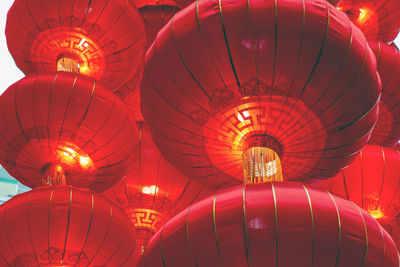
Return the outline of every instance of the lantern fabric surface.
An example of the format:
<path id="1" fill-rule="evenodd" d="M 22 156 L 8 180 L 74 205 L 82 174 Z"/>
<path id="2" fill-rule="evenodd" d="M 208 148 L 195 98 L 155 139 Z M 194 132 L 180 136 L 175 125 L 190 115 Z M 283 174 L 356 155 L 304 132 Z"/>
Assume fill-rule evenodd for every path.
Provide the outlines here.
<path id="1" fill-rule="evenodd" d="M 371 144 L 382 145 L 388 147 L 394 147 L 400 140 L 400 51 L 393 45 L 388 45 L 382 42 L 376 41 L 372 41 L 368 44 L 376 55 L 378 70 L 381 79 L 382 87 L 382 93 L 379 108 L 379 119 L 373 130 L 369 143 Z"/>
<path id="2" fill-rule="evenodd" d="M 89 188 L 95 191 L 103 191 L 119 181 L 125 175 L 135 159 L 134 153 L 137 149 L 138 135 L 136 125 L 130 115 L 127 107 L 119 98 L 89 77 L 67 72 L 61 72 L 27 76 L 9 87 L 0 97 L 0 163 L 10 174 L 22 183 L 30 187 L 36 187 L 43 184 L 43 179 L 55 172 L 65 176 L 67 184 Z"/>
<path id="3" fill-rule="evenodd" d="M 26 74 L 49 71 L 66 70 L 82 73 L 101 81 L 107 88 L 112 89 L 120 87 L 126 82 L 137 72 L 142 70 L 144 47 L 146 43 L 144 26 L 138 11 L 130 0 L 78 0 L 64 0 L 60 1 L 48 0 L 16 0 L 9 11 L 7 19 L 6 33 L 8 48 L 15 61 L 16 65 Z"/>
<path id="4" fill-rule="evenodd" d="M 319 185 L 319 187 L 323 188 L 334 194 L 352 201 L 360 207 L 367 211 L 380 222 L 381 225 L 389 232 L 396 243 L 398 248 L 400 248 L 400 152 L 387 148 L 379 146 L 367 145 L 361 152 L 353 163 L 348 167 L 342 171 L 335 177 Z"/>
<path id="5" fill-rule="evenodd" d="M 145 119 L 151 126 L 155 142 L 165 157 L 184 174 L 210 187 L 218 187 L 239 184 L 242 176 L 242 154 L 247 147 L 257 144 L 271 148 L 279 155 L 285 180 L 300 180 L 305 182 L 334 176 L 339 169 L 344 167 L 367 142 L 372 128 L 376 121 L 381 82 L 376 72 L 376 60 L 362 33 L 351 23 L 347 17 L 324 0 L 222 1 L 200 1 L 181 11 L 162 29 L 147 53 L 144 77 L 141 88 L 142 111 Z"/>
<path id="6" fill-rule="evenodd" d="M 175 6 L 155 5 L 150 5 L 140 8 L 139 10 L 145 24 L 147 40 L 146 51 L 155 39 L 158 32 L 173 16 L 179 9 L 179 8 Z M 140 84 L 141 76 L 135 75 L 133 78 L 116 91 L 115 89 L 115 93 L 121 97 L 128 106 L 131 111 L 133 116 L 136 121 L 144 121 L 140 108 L 140 90 L 137 84 Z"/>
<path id="7" fill-rule="evenodd" d="M 175 168 L 165 161 L 152 140 L 148 126 L 142 122 L 140 124 L 140 140 L 138 157 L 130 170 L 126 178 L 110 189 L 103 194 L 125 211 L 131 219 L 137 230 L 138 238 L 136 253 L 139 257 L 142 251 L 146 246 L 147 242 L 154 233 L 161 228 L 164 223 L 172 216 L 181 211 L 194 202 L 210 196 L 212 192 L 180 174 Z"/>
<path id="8" fill-rule="evenodd" d="M 400 25 L 400 2 L 396 0 L 341 0 L 338 5 L 338 9 L 346 13 L 355 25 L 362 30 L 368 40 L 378 40 L 386 42 L 390 42 L 394 40 L 399 33 Z"/>
<path id="9" fill-rule="evenodd" d="M 132 266 L 127 264 L 131 259 L 132 253 L 135 246 L 135 229 L 124 212 L 100 195 L 89 191 L 69 186 L 48 186 L 37 188 L 28 192 L 14 196 L 13 198 L 0 206 L 0 266 L 109 266 Z"/>
<path id="10" fill-rule="evenodd" d="M 217 194 L 191 206 L 170 220 L 166 224 L 150 241 L 148 249 L 143 257 L 142 266 L 148 267 L 231 266 L 276 266 L 282 267 L 305 266 L 374 266 L 397 267 L 399 263 L 399 256 L 394 242 L 383 228 L 368 214 L 349 201 L 331 195 L 327 192 L 295 183 L 267 183 L 236 187 Z"/>

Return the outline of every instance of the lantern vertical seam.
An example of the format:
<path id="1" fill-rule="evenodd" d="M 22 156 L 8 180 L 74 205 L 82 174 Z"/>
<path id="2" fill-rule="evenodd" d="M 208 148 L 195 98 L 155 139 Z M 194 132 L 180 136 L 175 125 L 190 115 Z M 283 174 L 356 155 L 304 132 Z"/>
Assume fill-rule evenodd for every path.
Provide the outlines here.
<path id="1" fill-rule="evenodd" d="M 362 261 L 362 265 L 360 266 L 364 267 L 365 266 L 365 262 L 367 257 L 368 247 L 368 236 L 367 225 L 361 209 L 354 203 L 353 203 L 356 209 L 358 210 L 361 217 L 363 221 L 365 237 L 364 251 L 364 255 Z"/>
<path id="2" fill-rule="evenodd" d="M 55 84 L 56 81 L 59 75 L 59 72 L 57 72 L 54 77 L 52 84 L 50 88 L 49 99 L 48 106 L 47 123 L 46 127 L 47 125 L 48 144 L 49 154 L 52 154 L 50 142 L 50 129 L 49 127 L 51 110 L 50 109 L 52 101 L 53 96 L 53 92 Z"/>
<path id="3" fill-rule="evenodd" d="M 247 262 L 248 266 L 253 266 L 252 258 L 251 253 L 249 240 L 248 231 L 247 217 L 246 208 L 246 185 L 243 185 L 242 202 L 243 211 L 244 225 L 244 242 L 246 253 Z"/>
<path id="4" fill-rule="evenodd" d="M 331 193 L 327 192 L 330 197 L 331 198 L 336 210 L 337 215 L 339 232 L 338 242 L 338 246 L 336 260 L 335 267 L 337 267 L 339 262 L 339 258 L 341 249 L 341 245 L 342 231 L 341 221 L 340 214 L 338 207 Z"/>
<path id="5" fill-rule="evenodd" d="M 68 212 L 67 225 L 67 229 L 66 229 L 64 245 L 62 256 L 61 262 L 63 263 L 65 255 L 67 242 L 68 241 L 68 237 L 70 225 L 71 212 L 72 206 L 72 187 L 70 187 L 69 205 Z"/>
<path id="6" fill-rule="evenodd" d="M 278 226 L 278 216 L 277 205 L 277 201 L 275 189 L 273 182 L 271 182 L 271 188 L 273 196 L 274 204 L 274 208 L 275 226 L 275 236 L 276 254 L 276 267 L 280 266 L 279 265 L 279 245 Z"/>
<path id="7" fill-rule="evenodd" d="M 107 231 L 101 243 L 96 252 L 90 261 L 89 260 L 88 266 L 90 266 L 92 262 L 97 256 L 98 252 L 99 253 L 103 246 L 107 237 L 108 237 L 113 220 L 113 206 L 110 202 L 110 220 L 108 226 Z"/>
<path id="8" fill-rule="evenodd" d="M 192 206 L 189 206 L 187 211 L 186 220 L 186 235 L 189 249 L 190 253 L 191 257 L 192 255 L 193 262 L 196 267 L 198 266 L 196 260 L 194 256 L 193 249 L 191 243 L 189 227 L 189 215 L 191 207 Z"/>
<path id="9" fill-rule="evenodd" d="M 379 195 L 378 200 L 376 206 L 376 210 L 378 210 L 383 191 L 385 175 L 386 173 L 386 158 L 385 153 L 383 147 L 380 147 L 383 161 L 383 167 L 382 180 Z"/>
<path id="10" fill-rule="evenodd" d="M 223 19 L 222 11 L 222 7 L 221 0 L 218 0 L 219 9 L 221 24 L 222 29 L 225 42 L 227 49 L 228 54 L 231 65 L 232 70 L 236 80 L 236 82 L 239 88 L 241 87 L 241 86 L 237 72 L 234 64 L 232 55 L 230 49 L 226 31 Z"/>
<path id="11" fill-rule="evenodd" d="M 382 229 L 381 225 L 379 224 L 377 220 L 374 220 L 378 227 L 380 231 L 383 243 L 382 241 L 382 248 L 383 254 L 381 266 L 383 266 L 384 261 L 386 252 L 385 239 Z"/>
<path id="12" fill-rule="evenodd" d="M 217 233 L 216 220 L 216 198 L 217 194 L 215 194 L 213 200 L 212 213 L 213 211 L 213 221 L 214 235 L 216 243 L 218 255 L 219 261 L 221 266 L 223 266 L 223 262 L 222 261 L 220 249 L 218 239 Z"/>
<path id="13" fill-rule="evenodd" d="M 51 264 L 50 251 L 50 224 L 51 212 L 52 200 L 53 202 L 54 187 L 52 187 L 50 194 L 49 202 L 48 215 L 48 223 L 47 232 L 48 250 L 48 258 L 49 264 Z"/>
<path id="14" fill-rule="evenodd" d="M 4 213 L 4 229 L 7 239 L 7 240 L 12 251 L 15 256 L 16 260 L 18 260 L 21 264 L 21 266 L 25 266 L 24 265 L 20 258 L 16 253 L 15 249 L 11 241 L 7 228 L 7 214 L 8 206 L 5 206 Z M 10 266 L 12 266 L 11 263 Z"/>
<path id="15" fill-rule="evenodd" d="M 17 97 L 18 87 L 19 83 L 17 83 L 16 86 L 16 90 L 14 92 L 14 109 L 17 121 L 19 126 L 21 130 L 21 132 L 24 137 L 25 141 L 29 144 L 29 142 L 30 140 L 26 137 L 25 132 L 23 128 L 22 124 L 20 120 L 17 105 Z"/>
<path id="16" fill-rule="evenodd" d="M 314 265 L 315 243 L 315 225 L 313 209 L 311 199 L 308 191 L 305 185 L 303 183 L 303 187 L 304 189 L 308 200 L 310 211 L 312 226 L 312 239 L 313 237 L 312 246 L 312 256 L 311 267 L 315 266 Z"/>
<path id="17" fill-rule="evenodd" d="M 29 239 L 32 249 L 35 259 L 38 265 L 40 265 L 35 249 L 33 244 L 31 231 L 30 214 L 31 197 L 31 193 L 30 192 L 28 196 L 27 211 L 27 226 L 29 235 Z"/>
<path id="18" fill-rule="evenodd" d="M 361 208 L 365 209 L 364 208 L 364 185 L 363 168 L 363 152 L 361 149 L 360 154 L 360 164 L 361 180 Z"/>
<path id="19" fill-rule="evenodd" d="M 78 124 L 77 123 L 76 131 L 74 132 L 78 132 L 78 131 L 86 118 L 87 115 L 89 111 L 89 109 L 92 103 L 92 101 L 94 97 L 96 86 L 96 80 L 93 80 L 93 86 L 90 98 L 88 104 L 87 104 L 85 112 L 82 118 Z"/>
<path id="20" fill-rule="evenodd" d="M 161 231 L 160 232 L 160 249 L 161 259 L 164 267 L 166 267 L 166 264 L 163 251 L 162 244 L 162 239 L 163 233 L 166 225 L 165 223 L 162 227 Z"/>
<path id="21" fill-rule="evenodd" d="M 78 258 L 77 259 L 76 264 L 79 264 L 79 261 L 81 257 L 84 252 L 84 251 L 89 234 L 90 233 L 93 219 L 94 211 L 94 196 L 92 191 L 91 194 L 91 210 L 90 221 L 88 227 L 88 229 L 86 235 L 85 240 L 84 242 Z"/>
<path id="22" fill-rule="evenodd" d="M 31 96 L 32 104 L 32 108 L 31 112 L 33 121 L 33 126 L 34 124 L 35 131 L 39 145 L 40 145 L 41 150 L 43 150 L 42 141 L 40 137 L 39 138 L 39 133 L 37 128 L 37 124 L 35 116 L 35 107 L 34 109 L 35 103 L 35 94 L 37 90 L 32 90 L 32 98 Z M 33 89 L 37 87 L 38 80 L 39 76 L 36 76 L 35 79 L 35 81 L 33 85 Z"/>

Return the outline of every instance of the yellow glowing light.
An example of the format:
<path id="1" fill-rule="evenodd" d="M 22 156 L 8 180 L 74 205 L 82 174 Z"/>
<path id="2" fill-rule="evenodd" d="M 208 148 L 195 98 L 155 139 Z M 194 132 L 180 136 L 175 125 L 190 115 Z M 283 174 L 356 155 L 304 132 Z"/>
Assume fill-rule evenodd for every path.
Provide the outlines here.
<path id="1" fill-rule="evenodd" d="M 158 193 L 158 187 L 154 185 L 150 185 L 152 186 L 144 186 L 142 189 L 142 193 L 152 195 L 154 195 Z"/>
<path id="2" fill-rule="evenodd" d="M 369 214 L 376 219 L 378 219 L 384 217 L 384 213 L 381 210 L 377 209 L 375 210 L 368 210 Z"/>
<path id="3" fill-rule="evenodd" d="M 361 21 L 365 18 L 367 14 L 367 10 L 365 9 L 361 9 L 360 7 L 359 11 L 360 11 L 358 20 L 359 19 Z"/>
<path id="4" fill-rule="evenodd" d="M 89 68 L 86 66 L 81 66 L 79 70 L 81 74 L 82 73 L 88 73 L 89 72 Z"/>
<path id="5" fill-rule="evenodd" d="M 239 121 L 244 122 L 246 120 L 247 120 L 250 115 L 248 111 L 243 111 L 242 114 L 240 113 L 237 114 L 237 117 Z M 243 113 L 243 117 L 242 115 Z"/>
<path id="6" fill-rule="evenodd" d="M 59 152 L 58 154 L 60 159 L 63 163 L 71 166 L 74 165 L 79 165 L 84 168 L 87 168 L 93 165 L 93 163 L 89 156 L 88 156 L 82 152 L 78 152 L 69 146 L 60 146 L 59 148 Z"/>
<path id="7" fill-rule="evenodd" d="M 83 167 L 85 167 L 89 165 L 90 159 L 89 157 L 85 156 L 81 156 L 79 157 L 80 163 L 80 165 Z"/>

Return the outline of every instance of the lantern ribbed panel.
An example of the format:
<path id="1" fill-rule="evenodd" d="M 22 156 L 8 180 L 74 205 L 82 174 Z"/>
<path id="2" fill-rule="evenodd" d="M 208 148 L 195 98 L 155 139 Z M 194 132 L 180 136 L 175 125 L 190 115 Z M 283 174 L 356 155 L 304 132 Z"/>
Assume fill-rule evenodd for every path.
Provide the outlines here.
<path id="1" fill-rule="evenodd" d="M 183 173 L 210 187 L 218 187 L 239 184 L 242 179 L 242 155 L 244 142 L 253 135 L 270 136 L 281 145 L 281 157 L 284 179 L 309 182 L 315 179 L 327 179 L 354 159 L 355 155 L 367 142 L 377 118 L 380 80 L 376 73 L 376 60 L 362 33 L 340 12 L 323 0 L 223 1 L 200 1 L 181 11 L 162 29 L 146 55 L 145 73 L 141 88 L 143 118 L 151 125 L 155 142 L 165 157 Z"/>
<path id="2" fill-rule="evenodd" d="M 124 177 L 135 159 L 134 154 L 137 149 L 138 135 L 137 129 L 128 109 L 120 99 L 89 77 L 65 72 L 59 72 L 28 76 L 8 88 L 0 97 L 0 158 L 2 166 L 14 177 L 24 184 L 30 187 L 36 187 L 42 185 L 42 176 L 45 169 L 52 164 L 61 165 L 66 171 L 67 183 L 75 186 L 89 188 L 95 191 L 103 191 L 111 186 Z M 87 162 L 87 167 L 77 164 L 74 155 L 81 155 Z"/>
<path id="3" fill-rule="evenodd" d="M 332 193 L 344 198 L 348 199 L 367 211 L 378 220 L 383 227 L 389 232 L 400 249 L 400 152 L 388 148 L 377 146 L 367 145 L 361 152 L 353 163 L 333 178 L 317 186 L 327 190 Z"/>
<path id="4" fill-rule="evenodd" d="M 339 9 L 348 15 L 354 24 L 363 31 L 368 40 L 379 40 L 385 42 L 390 42 L 394 40 L 399 33 L 400 25 L 400 2 L 396 0 L 341 0 L 338 5 L 338 9 Z"/>
<path id="5" fill-rule="evenodd" d="M 117 267 L 122 266 L 129 261 L 136 243 L 135 230 L 125 213 L 97 193 L 68 186 L 52 186 L 50 187 L 41 187 L 25 193 L 17 195 L 7 202 L 0 206 L 0 266 L 9 266 L 113 266 Z"/>
<path id="6" fill-rule="evenodd" d="M 214 196 L 193 205 L 170 220 L 152 239 L 142 261 L 142 266 L 148 267 L 211 266 L 274 266 L 281 267 L 304 266 L 374 266 L 397 267 L 399 263 L 399 256 L 394 242 L 383 228 L 369 215 L 353 203 L 320 190 L 295 183 L 268 183 L 266 184 L 250 185 L 237 187 L 218 193 Z"/>
<path id="7" fill-rule="evenodd" d="M 382 94 L 380 102 L 379 115 L 378 121 L 373 130 L 369 143 L 371 144 L 382 145 L 388 147 L 394 147 L 400 141 L 400 51 L 393 45 L 388 45 L 382 42 L 370 41 L 369 44 L 376 56 L 378 65 L 378 71 L 381 78 L 382 88 Z"/>
<path id="8" fill-rule="evenodd" d="M 57 71 L 57 61 L 63 57 L 69 57 L 77 60 L 81 67 L 81 73 L 99 80 L 111 90 L 120 87 L 134 75 L 142 70 L 144 48 L 146 43 L 145 30 L 139 12 L 131 1 L 121 0 L 43 0 L 39 1 L 33 0 L 16 0 L 8 13 L 6 31 L 7 42 L 9 50 L 19 68 L 26 74 L 48 71 Z"/>

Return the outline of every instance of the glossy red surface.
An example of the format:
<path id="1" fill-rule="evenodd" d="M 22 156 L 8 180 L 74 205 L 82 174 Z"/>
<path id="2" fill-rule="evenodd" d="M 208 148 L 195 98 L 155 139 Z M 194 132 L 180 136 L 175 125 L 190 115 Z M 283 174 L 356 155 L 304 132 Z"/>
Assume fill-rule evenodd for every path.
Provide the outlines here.
<path id="1" fill-rule="evenodd" d="M 144 49 L 146 42 L 144 26 L 138 11 L 130 0 L 78 0 L 16 0 L 8 13 L 6 29 L 6 33 L 8 48 L 18 67 L 26 74 L 48 71 L 57 71 L 57 61 L 61 58 L 66 56 L 75 59 L 80 65 L 80 72 L 101 81 L 110 90 L 121 86 L 142 69 Z"/>
<path id="2" fill-rule="evenodd" d="M 65 172 L 67 183 L 75 186 L 89 188 L 95 191 L 103 191 L 119 181 L 127 172 L 134 160 L 134 154 L 137 150 L 138 134 L 136 126 L 126 106 L 120 99 L 100 85 L 94 80 L 86 76 L 65 72 L 30 75 L 11 86 L 0 96 L 0 163 L 10 174 L 22 183 L 30 187 L 36 187 L 42 185 L 43 175 L 50 166 L 58 166 Z"/>
<path id="3" fill-rule="evenodd" d="M 329 3 L 335 6 L 337 6 L 340 2 L 342 0 L 327 0 Z"/>
<path id="4" fill-rule="evenodd" d="M 17 266 L 21 267 L 44 266 L 132 266 L 127 264 L 130 260 L 136 242 L 135 230 L 125 213 L 112 204 L 100 195 L 89 191 L 67 186 L 54 186 L 50 187 L 41 187 L 25 193 L 17 195 L 7 202 L 0 206 L 0 266 Z"/>
<path id="5" fill-rule="evenodd" d="M 335 177 L 319 185 L 319 187 L 326 189 L 332 193 L 352 201 L 375 217 L 391 235 L 400 249 L 400 152 L 388 148 L 377 146 L 367 145 L 353 163 L 348 167 L 342 171 Z"/>
<path id="6" fill-rule="evenodd" d="M 355 25 L 362 30 L 368 40 L 378 40 L 386 42 L 393 41 L 399 33 L 400 25 L 400 1 L 396 0 L 341 0 L 338 5 L 338 9 L 346 13 Z"/>
<path id="7" fill-rule="evenodd" d="M 394 46 L 385 44 L 385 43 L 377 41 L 370 41 L 369 45 L 375 54 L 377 59 L 378 71 L 381 78 L 382 90 L 381 99 L 379 109 L 379 119 L 373 130 L 369 143 L 371 144 L 382 145 L 388 147 L 394 147 L 400 140 L 400 51 Z"/>
<path id="8" fill-rule="evenodd" d="M 242 177 L 242 149 L 248 138 L 257 135 L 270 136 L 281 144 L 281 157 L 284 179 L 310 182 L 314 179 L 324 179 L 334 176 L 339 169 L 347 165 L 368 141 L 371 130 L 377 119 L 380 80 L 376 73 L 376 60 L 364 36 L 349 20 L 346 15 L 322 0 L 297 1 L 287 0 L 267 1 L 243 0 L 233 1 L 199 1 L 176 14 L 173 20 L 162 29 L 146 55 L 145 73 L 141 88 L 143 118 L 152 126 L 154 140 L 165 157 L 184 174 L 210 187 L 228 186 L 241 183 Z"/>
<path id="9" fill-rule="evenodd" d="M 240 186 L 218 193 L 214 196 L 195 204 L 171 219 L 166 224 L 150 241 L 148 249 L 145 253 L 141 267 L 155 267 L 162 266 L 169 267 L 210 266 L 276 266 L 282 267 L 305 266 L 344 266 L 374 266 L 397 267 L 399 263 L 399 255 L 393 241 L 387 233 L 371 216 L 349 201 L 331 195 L 327 192 L 295 183 L 268 183 L 254 185 Z"/>
<path id="10" fill-rule="evenodd" d="M 152 140 L 148 127 L 143 122 L 139 124 L 141 130 L 138 157 L 126 178 L 110 189 L 103 194 L 116 204 L 116 205 L 125 210 L 133 222 L 138 232 L 136 253 L 138 259 L 142 251 L 145 248 L 150 237 L 170 218 L 177 213 L 181 211 L 191 204 L 206 197 L 210 196 L 212 192 L 180 174 L 175 168 L 165 161 Z"/>
<path id="11" fill-rule="evenodd" d="M 163 5 L 159 6 L 146 6 L 139 9 L 141 15 L 144 21 L 146 32 L 147 40 L 146 51 L 154 41 L 158 32 L 173 16 L 179 9 L 178 7 L 174 6 L 166 6 Z M 122 86 L 122 87 L 114 92 L 121 97 L 128 106 L 131 111 L 133 116 L 136 121 L 143 121 L 143 118 L 140 107 L 140 91 L 139 87 L 140 81 L 142 77 L 136 74 L 132 79 Z"/>

